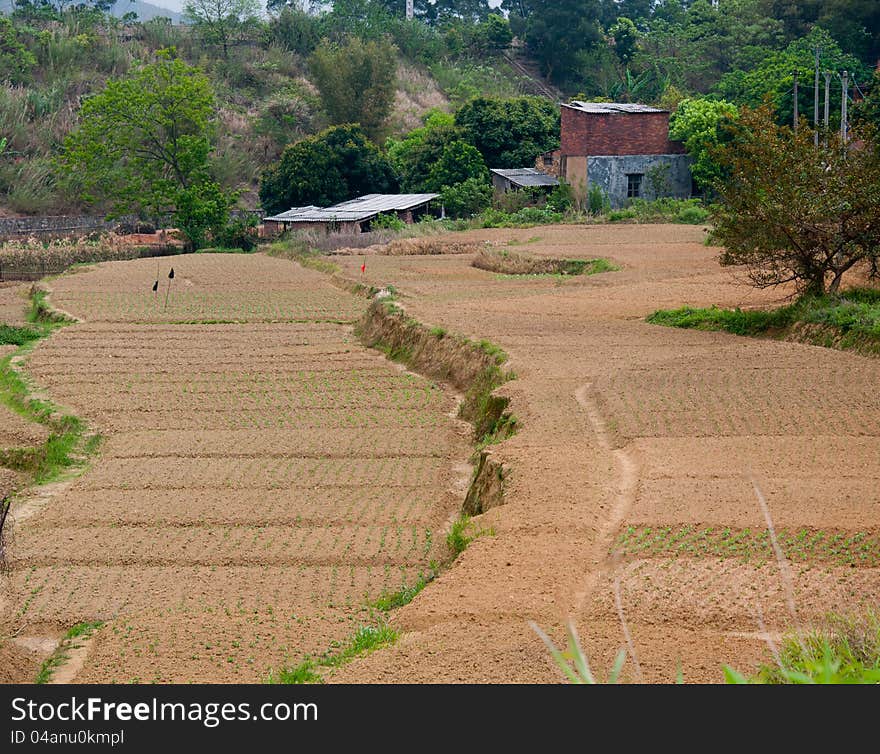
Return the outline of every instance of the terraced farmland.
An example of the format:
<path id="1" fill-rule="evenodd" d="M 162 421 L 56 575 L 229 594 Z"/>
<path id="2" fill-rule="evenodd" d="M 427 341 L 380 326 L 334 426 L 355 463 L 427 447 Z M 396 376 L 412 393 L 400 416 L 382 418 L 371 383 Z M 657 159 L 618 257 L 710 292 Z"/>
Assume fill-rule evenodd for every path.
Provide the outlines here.
<path id="1" fill-rule="evenodd" d="M 35 384 L 106 437 L 88 473 L 42 503 L 28 502 L 19 507 L 12 566 L 13 601 L 8 619 L 26 635 L 39 636 L 84 620 L 104 620 L 76 681 L 262 681 L 270 671 L 323 651 L 370 621 L 368 602 L 414 582 L 445 554 L 443 528 L 457 515 L 462 499 L 460 463 L 467 457 L 466 429 L 453 419 L 456 397 L 426 380 L 400 370 L 355 341 L 349 324 L 367 303 L 328 285 L 321 275 L 269 257 L 219 256 L 173 258 L 176 273 L 168 310 L 149 308 L 156 261 L 113 263 L 55 280 L 52 303 L 84 321 L 60 330 L 38 346 L 25 365 Z M 218 320 L 217 324 L 170 324 L 195 319 Z"/>

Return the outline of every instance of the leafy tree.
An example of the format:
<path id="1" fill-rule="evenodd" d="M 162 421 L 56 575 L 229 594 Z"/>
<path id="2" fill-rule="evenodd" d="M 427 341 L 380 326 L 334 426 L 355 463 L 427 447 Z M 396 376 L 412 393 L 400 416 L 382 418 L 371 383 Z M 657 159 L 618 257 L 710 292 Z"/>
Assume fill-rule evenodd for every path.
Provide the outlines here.
<path id="1" fill-rule="evenodd" d="M 590 49 L 602 41 L 602 36 L 599 21 L 601 13 L 599 0 L 507 0 L 500 6 L 509 12 L 513 32 L 524 40 L 531 55 L 538 61 L 545 76 L 556 82 L 564 82 L 575 73 L 578 52 Z"/>
<path id="2" fill-rule="evenodd" d="M 82 181 L 86 201 L 108 200 L 116 212 L 147 210 L 158 214 L 175 207 L 178 194 L 205 180 L 213 130 L 214 94 L 207 77 L 199 70 L 174 57 L 171 50 L 161 50 L 155 63 L 146 65 L 127 78 L 109 81 L 104 90 L 86 100 L 80 113 L 80 125 L 67 137 L 61 162 L 64 171 Z"/>
<path id="3" fill-rule="evenodd" d="M 509 48 L 513 40 L 513 34 L 508 19 L 496 14 L 490 14 L 481 26 L 486 39 L 487 47 L 490 50 L 497 51 Z"/>
<path id="4" fill-rule="evenodd" d="M 18 33 L 11 20 L 5 16 L 0 16 L 0 80 L 6 80 L 15 83 L 21 83 L 29 78 L 31 70 L 36 66 L 37 62 L 35 57 L 19 39 Z"/>
<path id="5" fill-rule="evenodd" d="M 854 122 L 870 125 L 874 129 L 875 133 L 880 131 L 880 68 L 874 72 L 872 84 L 866 98 L 855 105 L 853 112 Z"/>
<path id="6" fill-rule="evenodd" d="M 880 255 L 880 203 L 875 198 L 880 179 L 880 151 L 843 144 L 837 134 L 829 135 L 828 147 L 814 147 L 812 130 L 804 122 L 797 134 L 776 122 L 768 105 L 756 110 L 744 109 L 731 129 L 732 140 L 717 149 L 717 159 L 730 176 L 717 186 L 722 201 L 713 212 L 716 238 L 726 247 L 721 256 L 722 265 L 744 265 L 752 285 L 762 288 L 791 282 L 803 293 L 817 295 L 838 290 L 845 273 L 865 261 L 876 271 Z"/>
<path id="7" fill-rule="evenodd" d="M 462 138 L 461 130 L 457 128 L 452 115 L 438 111 L 434 111 L 425 117 L 425 126 L 413 130 L 402 139 L 389 138 L 386 145 L 388 157 L 400 178 L 401 186 L 405 191 L 414 192 L 433 191 L 430 175 L 432 169 L 439 161 L 446 147 L 453 142 Z"/>
<path id="8" fill-rule="evenodd" d="M 236 200 L 235 196 L 225 193 L 216 182 L 207 181 L 187 187 L 178 192 L 174 217 L 176 227 L 184 234 L 190 249 L 204 248 L 209 238 L 216 243 L 223 235 L 229 223 L 230 217 L 230 210 Z"/>
<path id="9" fill-rule="evenodd" d="M 762 0 L 763 11 L 782 22 L 788 39 L 792 39 L 806 35 L 816 24 L 828 30 L 839 44 L 868 63 L 874 63 L 880 55 L 880 5 L 874 0 Z"/>
<path id="10" fill-rule="evenodd" d="M 620 17 L 616 21 L 608 30 L 608 34 L 613 45 L 614 51 L 620 61 L 625 64 L 629 62 L 633 57 L 636 51 L 640 34 L 633 21 L 628 18 Z"/>
<path id="11" fill-rule="evenodd" d="M 738 116 L 738 110 L 735 105 L 723 100 L 695 99 L 685 99 L 679 103 L 677 110 L 671 116 L 669 133 L 671 138 L 682 142 L 694 161 L 691 168 L 692 176 L 700 187 L 708 189 L 722 177 L 720 167 L 713 157 L 712 152 L 719 144 L 725 125 Z"/>
<path id="12" fill-rule="evenodd" d="M 228 46 L 235 32 L 242 27 L 244 22 L 258 16 L 260 9 L 259 0 L 187 0 L 183 10 L 184 17 L 194 25 L 208 44 L 215 44 L 222 47 L 224 59 L 228 57 Z"/>
<path id="13" fill-rule="evenodd" d="M 397 180 L 390 162 L 368 138 L 362 128 L 356 125 L 334 126 L 287 147 L 279 161 L 265 170 L 261 180 L 259 194 L 263 208 L 270 213 L 279 213 L 295 206 L 328 206 L 369 193 L 394 193 L 398 187 Z"/>
<path id="14" fill-rule="evenodd" d="M 320 42 L 320 20 L 316 17 L 299 8 L 293 8 L 285 6 L 267 29 L 271 39 L 285 49 L 304 56 L 309 55 L 313 52 Z M 270 10 L 274 7 L 270 4 Z"/>
<path id="15" fill-rule="evenodd" d="M 749 70 L 761 64 L 765 57 L 784 41 L 783 24 L 765 12 L 761 0 L 726 0 L 717 4 L 699 0 L 686 6 L 677 0 L 669 0 L 658 5 L 647 22 L 632 63 L 637 71 L 652 69 L 679 89 L 707 93 L 722 75 L 731 70 Z"/>
<path id="16" fill-rule="evenodd" d="M 367 134 L 374 140 L 380 137 L 392 108 L 396 92 L 396 58 L 393 46 L 386 41 L 373 41 L 365 42 L 353 37 L 344 47 L 326 43 L 317 48 L 310 59 L 310 66 L 315 84 L 320 91 L 325 109 L 332 124 L 359 123 Z"/>
<path id="17" fill-rule="evenodd" d="M 870 77 L 869 70 L 853 56 L 843 52 L 826 30 L 816 27 L 805 37 L 793 41 L 783 50 L 767 55 L 761 64 L 748 71 L 737 70 L 727 73 L 718 84 L 716 91 L 723 99 L 757 108 L 770 96 L 781 123 L 791 123 L 793 119 L 793 73 L 796 69 L 800 78 L 799 101 L 799 113 L 813 114 L 814 48 L 821 47 L 820 63 L 823 70 L 839 71 L 848 70 L 856 81 L 867 82 Z M 840 113 L 841 86 L 834 76 L 831 89 L 831 110 L 833 114 Z M 824 97 L 824 83 L 823 79 L 821 96 Z"/>
<path id="18" fill-rule="evenodd" d="M 497 99 L 481 97 L 468 102 L 456 113 L 456 123 L 461 128 L 463 137 L 480 151 L 488 168 L 514 168 L 532 166 L 539 154 L 557 148 L 559 144 L 559 113 L 555 105 L 549 101 L 533 97 L 521 97 L 510 99 Z"/>
<path id="19" fill-rule="evenodd" d="M 489 179 L 489 173 L 481 154 L 476 148 L 462 140 L 455 140 L 445 146 L 439 158 L 432 166 L 428 176 L 427 187 L 428 191 L 437 192 L 441 191 L 446 187 L 462 183 L 471 178 L 477 178 L 487 183 Z"/>

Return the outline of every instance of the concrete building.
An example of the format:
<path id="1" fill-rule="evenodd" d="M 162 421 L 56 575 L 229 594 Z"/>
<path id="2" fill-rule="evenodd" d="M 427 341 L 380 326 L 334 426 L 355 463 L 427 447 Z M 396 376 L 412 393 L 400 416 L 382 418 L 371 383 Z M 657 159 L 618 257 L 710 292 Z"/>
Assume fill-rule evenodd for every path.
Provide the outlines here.
<path id="1" fill-rule="evenodd" d="M 439 198 L 439 194 L 370 194 L 329 207 L 323 208 L 315 206 L 296 207 L 278 215 L 264 218 L 263 222 L 265 231 L 269 235 L 293 228 L 299 230 L 320 229 L 328 232 L 333 231 L 356 233 L 370 231 L 371 222 L 380 214 L 394 215 L 406 223 L 413 223 L 428 213 L 430 204 Z"/>
<path id="2" fill-rule="evenodd" d="M 556 173 L 570 184 L 578 197 L 584 199 L 592 186 L 600 186 L 613 208 L 623 207 L 634 198 L 654 199 L 660 197 L 689 198 L 692 190 L 690 160 L 681 144 L 670 140 L 668 133 L 669 111 L 638 104 L 597 103 L 575 101 L 562 105 L 560 147 L 559 151 L 539 156 L 537 166 L 548 172 Z"/>

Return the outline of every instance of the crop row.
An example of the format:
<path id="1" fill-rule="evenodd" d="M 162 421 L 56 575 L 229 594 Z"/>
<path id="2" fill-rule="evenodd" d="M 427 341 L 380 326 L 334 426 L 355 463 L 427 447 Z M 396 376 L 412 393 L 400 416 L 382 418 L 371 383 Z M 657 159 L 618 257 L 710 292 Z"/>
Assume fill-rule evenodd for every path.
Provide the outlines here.
<path id="1" fill-rule="evenodd" d="M 440 527 L 446 515 L 438 504 L 441 494 L 433 487 L 395 488 L 392 495 L 382 487 L 301 488 L 273 490 L 270 495 L 264 490 L 225 490 L 221 496 L 214 489 L 188 490 L 184 500 L 179 490 L 150 490 L 149 496 L 134 496 L 129 490 L 115 489 L 98 491 L 74 489 L 48 507 L 33 526 L 52 528 L 60 526 L 116 526 L 128 524 L 169 525 L 198 524 L 211 525 L 244 524 L 256 527 L 271 526 L 361 525 L 428 528 Z"/>
<path id="2" fill-rule="evenodd" d="M 415 583 L 425 567 L 403 565 L 360 565 L 356 564 L 318 565 L 303 561 L 295 565 L 183 565 L 102 565 L 64 564 L 29 566 L 13 572 L 13 587 L 24 597 L 17 606 L 19 615 L 31 621 L 47 621 L 72 624 L 86 615 L 106 619 L 117 615 L 165 606 L 170 609 L 185 605 L 200 605 L 222 616 L 230 614 L 250 614 L 267 609 L 285 613 L 314 612 L 336 605 L 353 610 L 360 609 L 366 601 Z"/>
<path id="3" fill-rule="evenodd" d="M 355 297 L 343 294 L 333 295 L 323 291 L 272 291 L 196 292 L 172 289 L 165 306 L 165 284 L 158 294 L 149 293 L 149 287 L 142 293 L 86 292 L 56 293 L 53 299 L 57 306 L 89 321 L 124 322 L 172 322 L 275 321 L 279 322 L 314 321 L 350 322 L 360 317 L 364 304 Z"/>
<path id="4" fill-rule="evenodd" d="M 298 457 L 192 458 L 105 458 L 81 481 L 80 488 L 92 490 L 114 488 L 136 490 L 159 489 L 197 489 L 201 488 L 230 489 L 239 488 L 282 489 L 297 487 L 375 486 L 385 488 L 430 486 L 442 480 L 449 470 L 446 460 L 431 457 L 421 458 L 302 458 Z"/>
<path id="5" fill-rule="evenodd" d="M 16 566 L 62 563 L 86 565 L 166 564 L 195 565 L 238 565 L 355 564 L 379 566 L 417 565 L 431 553 L 433 538 L 430 530 L 399 524 L 395 526 L 306 526 L 292 527 L 239 525 L 222 527 L 194 526 L 175 527 L 143 525 L 139 526 L 109 527 L 97 538 L 93 527 L 76 528 L 60 527 L 52 529 L 52 537 L 44 537 L 45 530 L 28 529 L 17 538 L 13 559 Z"/>
<path id="6" fill-rule="evenodd" d="M 645 556 L 738 558 L 748 562 L 765 562 L 774 557 L 769 530 L 735 529 L 728 527 L 667 527 L 628 527 L 619 537 L 616 544 L 623 554 Z M 880 536 L 867 532 L 841 532 L 801 529 L 796 531 L 784 530 L 777 532 L 778 543 L 787 558 L 796 562 L 811 562 L 850 566 L 875 567 L 880 565 Z"/>

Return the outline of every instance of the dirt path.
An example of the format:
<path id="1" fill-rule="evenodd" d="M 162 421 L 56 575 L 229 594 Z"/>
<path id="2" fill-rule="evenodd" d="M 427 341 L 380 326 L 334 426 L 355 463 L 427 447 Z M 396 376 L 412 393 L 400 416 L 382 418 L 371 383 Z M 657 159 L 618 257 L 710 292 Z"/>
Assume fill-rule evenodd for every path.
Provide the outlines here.
<path id="1" fill-rule="evenodd" d="M 571 615 L 601 676 L 625 641 L 615 600 L 615 586 L 646 680 L 672 682 L 680 663 L 687 681 L 720 681 L 724 662 L 747 670 L 764 655 L 760 624 L 780 632 L 790 621 L 777 567 L 757 534 L 766 527 L 750 481 L 753 477 L 766 495 L 778 529 L 789 533 L 796 602 L 802 620 L 877 602 L 880 591 L 876 538 L 880 524 L 880 391 L 880 361 L 814 347 L 650 326 L 642 320 L 655 309 L 686 305 L 756 306 L 771 299 L 736 284 L 703 244 L 701 230 L 680 226 L 598 226 L 474 232 L 457 240 L 482 240 L 552 257 L 609 257 L 623 266 L 623 271 L 574 280 L 503 278 L 469 267 L 469 257 L 372 257 L 367 262 L 366 283 L 396 285 L 407 311 L 421 321 L 495 342 L 508 351 L 518 379 L 504 387 L 524 430 L 493 451 L 511 471 L 506 488 L 507 504 L 482 516 L 478 525 L 496 532 L 473 543 L 452 569 L 394 618 L 405 636 L 394 648 L 350 665 L 337 677 L 343 681 L 552 681 L 560 677 L 526 622 L 534 619 L 561 641 L 563 621 Z M 358 259 L 341 259 L 349 276 L 360 276 Z M 610 560 L 610 544 L 627 556 Z"/>
<path id="2" fill-rule="evenodd" d="M 33 382 L 105 436 L 99 455 L 84 476 L 43 496 L 38 505 L 22 504 L 15 528 L 7 625 L 22 636 L 55 636 L 83 620 L 105 623 L 57 674 L 66 681 L 262 682 L 270 671 L 320 653 L 371 621 L 366 603 L 415 580 L 446 553 L 441 530 L 461 503 L 460 464 L 467 456 L 465 428 L 450 417 L 457 399 L 439 386 L 402 370 L 356 342 L 350 327 L 367 303 L 330 286 L 320 274 L 263 256 L 199 255 L 160 260 L 177 271 L 167 308 L 163 306 L 167 269 L 162 269 L 162 298 L 149 292 L 156 273 L 156 259 L 108 264 L 54 281 L 52 302 L 82 319 L 39 344 L 24 365 Z"/>

